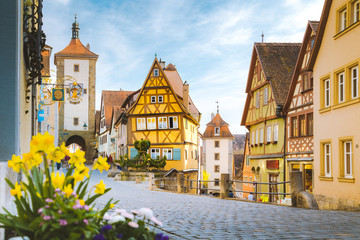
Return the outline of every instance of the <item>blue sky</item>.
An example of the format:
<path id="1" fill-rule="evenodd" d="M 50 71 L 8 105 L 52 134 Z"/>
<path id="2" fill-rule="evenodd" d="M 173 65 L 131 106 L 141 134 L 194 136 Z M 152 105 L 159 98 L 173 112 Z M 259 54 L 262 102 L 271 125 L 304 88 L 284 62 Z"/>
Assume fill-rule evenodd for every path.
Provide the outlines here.
<path id="1" fill-rule="evenodd" d="M 230 124 L 231 133 L 244 133 L 246 128 L 239 126 L 246 97 L 245 89 L 253 46 L 254 42 L 261 42 L 261 33 L 264 32 L 264 42 L 302 42 L 304 33 L 308 20 L 320 20 L 324 0 L 177 0 L 75 0 L 44 0 L 44 31 L 47 37 L 47 44 L 53 47 L 53 54 L 67 46 L 71 38 L 71 27 L 76 12 L 80 28 L 80 39 L 85 46 L 89 42 L 92 51 L 100 56 L 97 63 L 96 108 L 100 109 L 101 90 L 137 90 L 142 86 L 156 53 L 159 58 L 175 65 L 182 79 L 190 84 L 190 94 L 196 106 L 202 114 L 200 132 L 204 131 L 212 113 L 216 111 L 216 101 L 219 101 L 220 113 L 223 119 Z"/>

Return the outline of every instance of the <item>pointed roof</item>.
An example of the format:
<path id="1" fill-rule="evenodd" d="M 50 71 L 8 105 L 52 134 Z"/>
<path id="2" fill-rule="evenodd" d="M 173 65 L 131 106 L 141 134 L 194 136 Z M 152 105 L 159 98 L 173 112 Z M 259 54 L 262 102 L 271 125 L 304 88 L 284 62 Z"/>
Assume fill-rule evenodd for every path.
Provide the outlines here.
<path id="1" fill-rule="evenodd" d="M 301 45 L 301 43 L 255 43 L 255 47 L 259 57 L 266 79 L 270 80 L 275 100 L 278 105 L 283 105 L 286 99 L 293 72 L 295 67 Z"/>
<path id="2" fill-rule="evenodd" d="M 71 40 L 67 47 L 60 51 L 55 54 L 55 58 L 60 56 L 63 57 L 75 57 L 94 58 L 98 58 L 99 56 L 91 51 L 87 48 L 81 43 L 80 39 L 74 38 L 76 39 L 71 39 Z"/>
<path id="3" fill-rule="evenodd" d="M 105 105 L 104 106 L 104 109 L 106 129 L 110 131 L 112 118 L 113 108 L 115 106 L 121 106 L 128 96 L 134 92 L 132 91 L 113 91 L 103 90 L 102 93 L 102 99 L 101 104 Z"/>
<path id="4" fill-rule="evenodd" d="M 319 21 L 308 21 L 307 27 L 304 36 L 301 48 L 298 57 L 295 69 L 293 74 L 288 93 L 287 99 L 284 106 L 283 111 L 284 112 L 286 112 L 290 106 L 293 96 L 298 80 L 304 57 L 308 44 L 309 43 L 312 31 L 314 31 L 316 38 L 319 24 Z"/>
<path id="5" fill-rule="evenodd" d="M 110 133 L 111 133 L 113 125 L 115 125 L 115 124 L 120 116 L 124 111 L 124 109 L 122 109 L 121 105 L 114 105 L 112 111 L 111 121 L 110 128 Z M 125 98 L 124 102 L 126 100 Z"/>
<path id="6" fill-rule="evenodd" d="M 203 135 L 204 138 L 221 137 L 219 138 L 229 137 L 234 138 L 228 127 L 230 125 L 224 121 L 221 117 L 219 113 L 217 113 L 213 118 L 206 126 L 207 126 Z M 219 136 L 215 136 L 215 127 L 220 127 L 220 132 Z"/>

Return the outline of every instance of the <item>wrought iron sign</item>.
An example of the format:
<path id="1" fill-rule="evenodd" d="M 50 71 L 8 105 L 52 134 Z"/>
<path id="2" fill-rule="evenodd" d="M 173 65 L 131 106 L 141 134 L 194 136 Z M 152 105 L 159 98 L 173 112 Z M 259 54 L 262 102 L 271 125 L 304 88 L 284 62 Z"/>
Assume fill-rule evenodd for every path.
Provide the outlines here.
<path id="1" fill-rule="evenodd" d="M 41 84 L 41 71 L 43 67 L 42 64 L 42 57 L 41 53 L 46 41 L 45 35 L 42 29 L 43 22 L 42 21 L 43 16 L 42 9 L 42 4 L 43 0 L 27 0 L 24 4 L 23 29 L 23 36 L 24 34 L 23 42 L 24 46 L 23 50 L 24 52 L 24 56 L 25 66 L 28 72 L 27 87 L 28 87 L 34 84 Z"/>

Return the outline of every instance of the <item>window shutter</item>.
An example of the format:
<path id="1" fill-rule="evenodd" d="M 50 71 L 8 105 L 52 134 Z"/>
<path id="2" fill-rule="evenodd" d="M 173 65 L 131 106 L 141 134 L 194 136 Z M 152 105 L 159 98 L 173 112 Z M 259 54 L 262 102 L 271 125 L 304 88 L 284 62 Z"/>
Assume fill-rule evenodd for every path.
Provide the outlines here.
<path id="1" fill-rule="evenodd" d="M 174 148 L 173 151 L 173 160 L 181 160 L 181 148 Z"/>
<path id="2" fill-rule="evenodd" d="M 130 148 L 130 158 L 134 158 L 138 153 L 138 151 L 134 148 Z"/>

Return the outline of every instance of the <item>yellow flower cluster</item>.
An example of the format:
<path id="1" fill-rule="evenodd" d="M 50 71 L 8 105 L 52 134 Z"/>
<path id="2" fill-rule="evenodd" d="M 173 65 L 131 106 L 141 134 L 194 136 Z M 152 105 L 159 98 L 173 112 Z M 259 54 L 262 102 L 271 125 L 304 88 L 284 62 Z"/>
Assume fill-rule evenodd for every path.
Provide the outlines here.
<path id="1" fill-rule="evenodd" d="M 105 157 L 104 159 L 101 155 L 95 162 L 93 168 L 94 170 L 97 169 L 102 173 L 103 169 L 104 170 L 108 171 L 110 167 L 110 166 L 107 162 L 107 158 Z"/>

